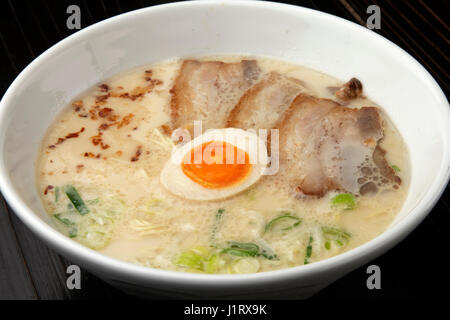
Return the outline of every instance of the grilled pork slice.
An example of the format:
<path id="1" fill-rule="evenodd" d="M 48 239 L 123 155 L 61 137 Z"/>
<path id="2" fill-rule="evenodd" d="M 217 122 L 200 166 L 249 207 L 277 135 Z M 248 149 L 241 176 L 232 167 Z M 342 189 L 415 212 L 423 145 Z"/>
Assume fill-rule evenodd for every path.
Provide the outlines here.
<path id="1" fill-rule="evenodd" d="M 212 128 L 221 128 L 225 127 L 230 112 L 235 106 L 245 91 L 253 85 L 259 78 L 260 71 L 255 60 L 244 60 L 234 63 L 228 63 L 217 61 L 206 61 L 184 60 L 177 78 L 171 91 L 172 97 L 171 104 L 172 130 L 179 128 L 184 128 L 191 129 L 194 120 L 201 120 L 204 130 Z"/>
<path id="2" fill-rule="evenodd" d="M 301 94 L 295 98 L 280 127 L 280 171 L 299 195 L 324 196 L 329 190 L 336 190 L 360 194 L 375 192 L 381 188 L 401 183 L 400 179 L 386 161 L 379 143 L 383 136 L 382 122 L 380 116 L 379 109 L 375 107 L 363 107 L 359 109 L 347 108 L 332 100 L 316 98 L 305 94 Z"/>
<path id="3" fill-rule="evenodd" d="M 245 129 L 268 129 L 275 128 L 294 99 L 299 93 L 305 90 L 300 80 L 283 76 L 275 72 L 271 72 L 247 91 L 241 98 L 239 102 L 231 112 L 227 122 L 227 127 L 233 127 Z"/>

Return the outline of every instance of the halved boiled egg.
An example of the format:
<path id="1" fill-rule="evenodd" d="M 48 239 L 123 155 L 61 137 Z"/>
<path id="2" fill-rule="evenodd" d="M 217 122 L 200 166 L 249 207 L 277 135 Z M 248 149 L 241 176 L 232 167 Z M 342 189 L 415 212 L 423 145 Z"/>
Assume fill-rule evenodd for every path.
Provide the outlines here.
<path id="1" fill-rule="evenodd" d="M 198 200 L 213 200 L 227 198 L 246 189 L 258 181 L 266 168 L 268 163 L 267 149 L 264 140 L 252 132 L 234 128 L 209 130 L 198 137 L 176 149 L 161 172 L 160 179 L 163 186 L 170 192 L 185 199 Z"/>

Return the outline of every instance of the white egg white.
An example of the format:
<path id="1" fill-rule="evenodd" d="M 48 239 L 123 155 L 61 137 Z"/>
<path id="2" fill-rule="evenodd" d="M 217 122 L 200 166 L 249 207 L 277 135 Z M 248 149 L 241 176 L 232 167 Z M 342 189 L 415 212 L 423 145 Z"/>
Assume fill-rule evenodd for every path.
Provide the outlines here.
<path id="1" fill-rule="evenodd" d="M 215 200 L 227 198 L 245 190 L 258 181 L 263 174 L 268 164 L 268 156 L 265 141 L 259 137 L 254 132 L 233 128 L 228 128 L 224 129 L 219 129 L 209 130 L 191 141 L 175 149 L 171 157 L 165 165 L 160 175 L 160 180 L 163 186 L 170 192 L 185 199 L 196 200 Z M 252 166 L 249 175 L 237 184 L 227 187 L 215 189 L 206 188 L 190 179 L 182 170 L 181 164 L 185 155 L 189 154 L 192 149 L 210 141 L 223 141 L 231 144 L 242 150 L 246 151 L 249 156 L 249 161 Z"/>

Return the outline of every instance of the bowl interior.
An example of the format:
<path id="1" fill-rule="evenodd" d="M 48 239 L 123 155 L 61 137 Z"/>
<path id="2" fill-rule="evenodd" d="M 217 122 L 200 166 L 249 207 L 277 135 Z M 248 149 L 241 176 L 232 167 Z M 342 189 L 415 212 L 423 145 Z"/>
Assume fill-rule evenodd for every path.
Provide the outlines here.
<path id="1" fill-rule="evenodd" d="M 448 165 L 449 115 L 447 102 L 434 81 L 418 63 L 388 41 L 365 29 L 332 16 L 302 8 L 266 3 L 244 2 L 207 2 L 155 7 L 134 12 L 111 19 L 77 33 L 49 50 L 22 73 L 2 100 L 0 124 L 0 165 L 6 181 L 12 188 L 10 192 L 43 219 L 47 219 L 35 187 L 35 162 L 39 145 L 43 136 L 57 114 L 73 98 L 102 80 L 129 68 L 175 57 L 203 56 L 217 54 L 246 54 L 267 56 L 286 60 L 319 70 L 343 80 L 356 76 L 363 82 L 367 96 L 383 107 L 404 137 L 410 152 L 412 173 L 408 197 L 398 217 L 398 221 L 405 217 L 428 195 L 432 186 Z"/>

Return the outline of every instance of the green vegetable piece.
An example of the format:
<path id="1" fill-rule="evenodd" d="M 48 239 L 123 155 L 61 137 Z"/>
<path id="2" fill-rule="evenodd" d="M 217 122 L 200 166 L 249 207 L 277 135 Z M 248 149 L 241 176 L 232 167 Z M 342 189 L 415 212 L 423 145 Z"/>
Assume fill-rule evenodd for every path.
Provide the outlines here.
<path id="1" fill-rule="evenodd" d="M 323 233 L 330 235 L 336 236 L 340 238 L 347 239 L 351 238 L 351 234 L 343 230 L 337 228 L 325 226 L 324 225 L 321 229 Z"/>
<path id="2" fill-rule="evenodd" d="M 279 260 L 278 256 L 277 256 L 269 246 L 264 243 L 266 242 L 261 241 L 260 246 L 260 255 L 269 260 Z"/>
<path id="3" fill-rule="evenodd" d="M 273 219 L 266 224 L 264 232 L 268 232 L 268 231 L 276 229 L 284 231 L 293 229 L 293 228 L 301 224 L 301 219 L 289 213 L 285 213 L 285 214 L 279 216 Z M 275 227 L 278 226 L 278 228 Z"/>
<path id="4" fill-rule="evenodd" d="M 278 259 L 277 255 L 273 253 L 270 248 L 262 248 L 256 244 L 252 243 L 248 243 L 232 241 L 228 241 L 229 247 L 222 250 L 221 253 L 225 253 L 237 256 L 244 257 L 253 257 L 262 256 L 269 260 L 274 260 Z"/>
<path id="5" fill-rule="evenodd" d="M 269 260 L 279 260 L 278 256 L 272 252 L 269 252 L 265 250 L 261 250 L 260 255 Z"/>
<path id="6" fill-rule="evenodd" d="M 220 258 L 216 255 L 212 255 L 209 259 L 205 261 L 203 266 L 203 270 L 208 273 L 216 273 L 219 267 L 220 262 Z"/>
<path id="7" fill-rule="evenodd" d="M 76 223 L 67 218 L 65 218 L 61 217 L 61 214 L 54 214 L 52 217 L 61 223 L 69 228 L 68 234 L 70 238 L 74 238 L 77 237 L 78 232 L 77 225 Z"/>
<path id="8" fill-rule="evenodd" d="M 331 204 L 333 207 L 337 207 L 342 208 L 345 210 L 351 210 L 355 208 L 356 206 L 356 201 L 354 195 L 353 195 L 349 193 L 345 193 L 337 195 L 331 199 Z"/>
<path id="9" fill-rule="evenodd" d="M 347 232 L 343 230 L 332 227 L 324 226 L 321 229 L 323 233 L 326 240 L 327 240 L 325 243 L 325 247 L 328 251 L 331 247 L 331 245 L 330 241 L 334 241 L 338 246 L 344 246 L 348 242 L 351 237 L 351 235 Z"/>
<path id="10" fill-rule="evenodd" d="M 67 196 L 77 211 L 82 215 L 89 213 L 89 210 L 84 202 L 76 189 L 76 188 L 71 185 L 66 185 L 68 186 L 65 186 L 64 190 Z"/>
<path id="11" fill-rule="evenodd" d="M 191 251 L 187 251 L 187 252 L 182 253 L 178 258 L 175 263 L 178 265 L 192 268 L 198 270 L 202 270 L 203 265 L 202 263 L 203 257 Z"/>
<path id="12" fill-rule="evenodd" d="M 57 185 L 57 187 L 55 187 L 55 202 L 56 204 L 59 200 L 60 194 L 60 189 Z"/>
<path id="13" fill-rule="evenodd" d="M 255 257 L 259 255 L 259 246 L 253 243 L 244 243 L 233 241 L 229 241 L 229 248 L 223 249 L 220 253 L 225 253 L 237 256 L 246 257 Z"/>
<path id="14" fill-rule="evenodd" d="M 401 171 L 399 167 L 396 165 L 391 165 L 392 169 L 396 172 L 400 172 Z"/>
<path id="15" fill-rule="evenodd" d="M 69 237 L 72 238 L 76 238 L 78 234 L 78 230 L 74 228 L 72 229 L 70 229 L 69 232 Z"/>
<path id="16" fill-rule="evenodd" d="M 208 249 L 204 247 L 196 247 L 179 255 L 175 262 L 176 265 L 187 267 L 192 270 L 209 273 L 216 273 L 219 268 L 220 264 L 220 259 L 217 255 L 213 254 L 211 255 Z"/>
<path id="17" fill-rule="evenodd" d="M 311 257 L 312 253 L 312 247 L 313 237 L 311 236 L 310 235 L 306 250 L 306 252 L 304 260 L 304 264 L 308 264 L 309 262 L 309 258 Z"/>
<path id="18" fill-rule="evenodd" d="M 218 247 L 216 243 L 216 234 L 220 224 L 222 216 L 225 211 L 225 209 L 221 208 L 219 208 L 215 216 L 215 220 L 213 225 L 210 237 L 210 246 L 214 248 L 216 248 Z"/>
<path id="19" fill-rule="evenodd" d="M 54 214 L 53 217 L 58 221 L 67 226 L 73 226 L 76 224 L 70 220 L 66 218 L 62 218 L 61 215 L 62 214 Z"/>
<path id="20" fill-rule="evenodd" d="M 236 256 L 245 257 L 255 257 L 259 254 L 257 252 L 245 250 L 234 248 L 226 248 L 221 251 L 221 253 L 225 253 Z"/>

